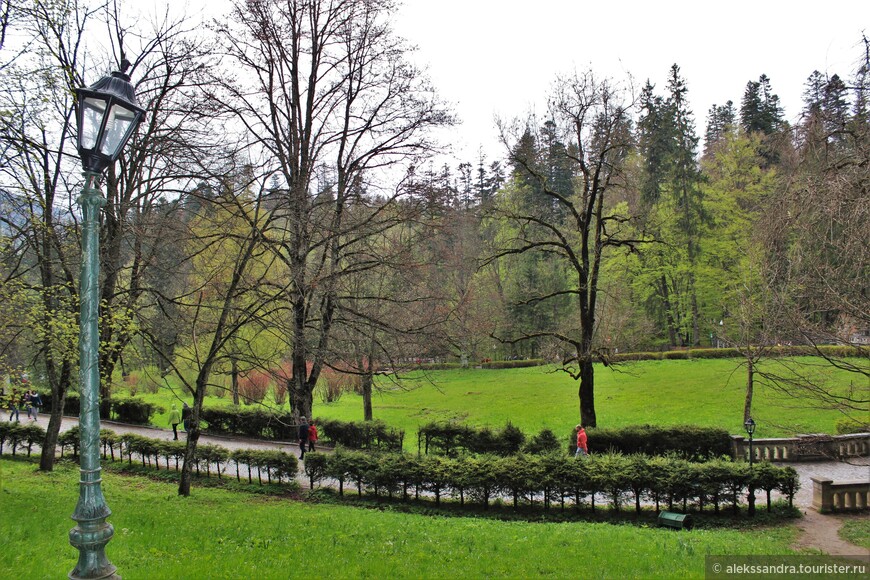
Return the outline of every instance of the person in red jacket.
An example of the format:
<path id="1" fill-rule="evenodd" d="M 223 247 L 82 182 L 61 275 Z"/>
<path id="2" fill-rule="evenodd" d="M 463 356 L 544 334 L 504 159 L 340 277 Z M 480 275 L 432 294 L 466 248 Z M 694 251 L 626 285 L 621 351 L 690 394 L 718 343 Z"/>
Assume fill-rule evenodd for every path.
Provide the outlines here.
<path id="1" fill-rule="evenodd" d="M 318 439 L 318 433 L 316 425 L 313 419 L 308 429 L 308 451 L 315 452 L 315 443 Z"/>
<path id="2" fill-rule="evenodd" d="M 578 424 L 576 428 L 577 432 L 577 448 L 575 453 L 575 457 L 584 457 L 588 455 L 587 440 L 587 435 L 583 426 Z"/>

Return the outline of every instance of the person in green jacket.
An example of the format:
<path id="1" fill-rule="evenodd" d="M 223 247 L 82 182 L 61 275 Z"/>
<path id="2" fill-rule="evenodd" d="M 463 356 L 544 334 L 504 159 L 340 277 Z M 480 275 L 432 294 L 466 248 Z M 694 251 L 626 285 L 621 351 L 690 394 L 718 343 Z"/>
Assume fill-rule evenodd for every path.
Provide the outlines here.
<path id="1" fill-rule="evenodd" d="M 177 408 L 178 407 L 173 403 L 169 416 L 169 422 L 172 427 L 174 436 L 174 440 L 178 440 L 178 435 L 177 428 L 181 420 L 181 415 Z"/>

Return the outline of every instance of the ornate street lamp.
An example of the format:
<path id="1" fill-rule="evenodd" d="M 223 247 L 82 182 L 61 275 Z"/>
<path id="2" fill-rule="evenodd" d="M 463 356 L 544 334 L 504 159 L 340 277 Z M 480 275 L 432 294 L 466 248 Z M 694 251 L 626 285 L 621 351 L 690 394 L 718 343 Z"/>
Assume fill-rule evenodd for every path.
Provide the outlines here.
<path id="1" fill-rule="evenodd" d="M 753 448 L 753 435 L 755 430 L 756 424 L 750 416 L 744 423 L 745 430 L 749 436 L 749 457 L 750 467 L 752 466 L 754 457 Z"/>
<path id="2" fill-rule="evenodd" d="M 69 543 L 80 551 L 78 563 L 68 577 L 75 579 L 115 578 L 116 567 L 109 562 L 105 554 L 105 547 L 113 535 L 113 527 L 106 520 L 111 513 L 101 492 L 99 397 L 99 341 L 98 320 L 99 244 L 98 211 L 106 202 L 99 188 L 102 172 L 117 159 L 145 112 L 137 103 L 134 89 L 126 72 L 130 64 L 126 59 L 121 62 L 121 72 L 114 72 L 88 88 L 77 89 L 77 148 L 83 164 L 85 183 L 78 201 L 82 209 L 82 263 L 80 277 L 80 465 L 81 469 L 79 499 L 72 517 L 77 524 L 69 533 Z"/>
<path id="3" fill-rule="evenodd" d="M 756 424 L 750 416 L 744 423 L 745 430 L 749 436 L 749 456 L 750 478 L 753 476 L 751 472 L 754 460 L 753 439 L 753 435 L 755 431 Z M 748 488 L 748 516 L 754 516 L 755 512 L 755 490 L 751 481 L 750 482 Z"/>

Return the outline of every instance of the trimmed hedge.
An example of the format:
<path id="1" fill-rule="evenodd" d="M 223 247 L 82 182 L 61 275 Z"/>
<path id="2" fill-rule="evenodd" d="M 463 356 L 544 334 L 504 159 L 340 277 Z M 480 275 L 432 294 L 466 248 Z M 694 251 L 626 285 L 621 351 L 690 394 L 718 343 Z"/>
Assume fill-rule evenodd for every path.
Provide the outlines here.
<path id="1" fill-rule="evenodd" d="M 120 422 L 133 424 L 144 425 L 150 424 L 151 418 L 154 414 L 158 412 L 162 413 L 166 410 L 157 405 L 149 403 L 139 398 L 113 398 L 111 401 L 111 408 L 112 418 Z"/>
<path id="2" fill-rule="evenodd" d="M 542 359 L 523 359 L 519 360 L 507 360 L 489 361 L 481 363 L 481 368 L 488 369 L 499 369 L 522 368 L 540 366 L 548 364 L 546 360 Z"/>
<path id="3" fill-rule="evenodd" d="M 731 455 L 731 437 L 725 429 L 711 427 L 687 426 L 660 427 L 649 425 L 640 425 L 614 429 L 591 429 L 587 432 L 589 449 L 594 453 L 617 452 L 628 454 L 642 453 L 650 456 L 672 454 L 695 460 Z M 454 456 L 462 453 L 479 454 L 512 455 L 523 451 L 527 453 L 544 453 L 563 449 L 564 442 L 569 442 L 568 451 L 573 455 L 576 443 L 576 435 L 572 432 L 561 440 L 548 428 L 529 438 L 509 422 L 499 432 L 487 427 L 477 427 L 451 422 L 433 422 L 422 426 L 418 430 L 418 453 Z"/>
<path id="4" fill-rule="evenodd" d="M 736 348 L 697 348 L 672 351 L 656 352 L 632 352 L 612 354 L 607 357 L 608 362 L 621 362 L 651 360 L 702 359 L 740 358 L 745 356 Z M 837 358 L 844 358 L 858 356 L 867 356 L 867 348 L 836 345 L 820 345 L 816 347 L 804 345 L 776 346 L 769 347 L 768 356 L 817 356 L 822 355 Z"/>
<path id="5" fill-rule="evenodd" d="M 249 484 L 255 475 L 262 486 L 264 475 L 268 483 L 291 481 L 295 479 L 299 467 L 297 457 L 293 454 L 275 450 L 258 450 L 242 449 L 231 451 L 221 446 L 209 444 L 199 444 L 193 464 L 196 474 L 212 475 L 211 468 L 216 467 L 217 478 L 222 478 L 230 462 L 234 462 L 237 481 L 241 481 L 243 468 L 246 468 Z M 100 434 L 103 459 L 114 461 L 126 461 L 132 465 L 135 458 L 144 467 L 160 470 L 162 459 L 165 470 L 179 470 L 185 452 L 186 442 L 151 438 L 133 434 L 119 434 L 107 429 L 101 429 Z M 20 432 L 33 431 L 34 435 L 33 442 L 39 444 L 43 439 L 35 437 L 41 429 L 34 425 L 22 426 L 0 422 L 0 444 L 14 441 L 9 436 L 10 431 Z M 75 458 L 79 453 L 79 427 L 76 426 L 60 434 L 58 440 L 62 457 L 65 449 L 71 449 Z M 12 425 L 16 429 L 8 430 L 7 425 Z M 18 443 L 24 440 L 18 435 Z M 41 437 L 45 434 L 42 430 Z"/>
<path id="6" fill-rule="evenodd" d="M 455 455 L 462 452 L 478 454 L 489 453 L 500 455 L 509 455 L 519 453 L 523 447 L 527 437 L 509 421 L 501 431 L 494 431 L 488 427 L 474 427 L 452 422 L 434 422 L 421 426 L 418 430 L 418 453 L 448 455 Z"/>
<path id="7" fill-rule="evenodd" d="M 207 431 L 212 433 L 225 434 L 280 441 L 294 441 L 298 439 L 298 425 L 294 416 L 289 412 L 273 412 L 256 409 L 237 407 L 227 408 L 203 408 L 199 418 L 207 423 Z"/>
<path id="8" fill-rule="evenodd" d="M 557 503 L 564 509 L 567 502 L 579 509 L 587 497 L 590 508 L 595 509 L 596 496 L 604 498 L 613 509 L 619 510 L 632 498 L 638 513 L 645 501 L 654 502 L 657 512 L 665 502 L 670 510 L 680 502 L 685 511 L 691 503 L 702 511 L 711 504 L 716 514 L 725 503 L 736 513 L 741 499 L 750 488 L 767 490 L 768 510 L 771 510 L 770 492 L 778 490 L 788 497 L 790 505 L 799 486 L 799 479 L 795 470 L 789 467 L 781 468 L 768 463 L 759 463 L 752 469 L 747 463 L 722 460 L 696 463 L 673 457 L 650 457 L 642 455 L 604 454 L 577 460 L 556 454 L 499 456 L 491 455 L 449 457 L 402 454 L 374 454 L 339 449 L 333 454 L 309 453 L 305 463 L 312 486 L 326 477 L 338 480 L 340 494 L 344 493 L 345 483 L 352 483 L 360 495 L 365 491 L 380 495 L 400 494 L 407 501 L 412 488 L 418 498 L 421 490 L 429 492 L 437 505 L 447 494 L 459 498 L 461 504 L 470 499 L 487 507 L 497 497 L 508 497 L 513 505 L 541 503 L 545 508 Z"/>
<path id="9" fill-rule="evenodd" d="M 162 407 L 145 401 L 140 398 L 132 397 L 112 398 L 110 404 L 110 418 L 121 422 L 142 425 L 149 425 L 154 413 L 161 413 L 165 411 Z M 68 391 L 64 405 L 64 416 L 80 416 L 80 397 L 78 393 Z M 42 412 L 51 413 L 51 393 L 40 393 L 43 403 Z"/>
<path id="10" fill-rule="evenodd" d="M 206 431 L 210 433 L 233 435 L 279 441 L 298 441 L 298 425 L 294 416 L 289 412 L 275 412 L 239 407 L 230 408 L 203 408 L 200 418 L 207 424 Z M 404 431 L 388 427 L 382 421 L 348 422 L 329 419 L 315 419 L 321 440 L 356 449 L 401 450 L 404 437 Z"/>
<path id="11" fill-rule="evenodd" d="M 2 453 L 5 445 L 9 447 L 13 456 L 17 454 L 17 449 L 26 449 L 27 457 L 31 456 L 33 445 L 40 446 L 44 440 L 46 433 L 42 427 L 34 423 L 4 422 L 0 422 L 0 453 Z"/>
<path id="12" fill-rule="evenodd" d="M 401 451 L 405 434 L 403 430 L 391 428 L 381 421 L 349 422 L 330 419 L 320 419 L 315 421 L 319 428 L 319 433 L 326 439 L 334 444 L 355 449 L 365 449 Z"/>
<path id="13" fill-rule="evenodd" d="M 682 426 L 668 426 L 638 425 L 615 429 L 599 428 L 587 430 L 589 451 L 594 453 L 619 452 L 626 454 L 640 453 L 651 456 L 671 454 L 676 454 L 687 459 L 698 460 L 731 455 L 731 437 L 727 430 L 721 428 L 686 425 Z M 576 447 L 576 437 L 573 432 L 568 436 L 571 443 L 569 449 L 572 453 Z"/>

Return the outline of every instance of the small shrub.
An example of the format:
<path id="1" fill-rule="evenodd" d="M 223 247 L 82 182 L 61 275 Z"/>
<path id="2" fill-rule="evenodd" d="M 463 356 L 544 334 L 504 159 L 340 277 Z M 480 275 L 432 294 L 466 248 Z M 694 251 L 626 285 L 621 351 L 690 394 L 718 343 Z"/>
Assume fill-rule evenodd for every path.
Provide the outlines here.
<path id="1" fill-rule="evenodd" d="M 844 419 L 838 419 L 835 424 L 836 433 L 840 435 L 858 433 L 865 433 L 870 432 L 870 423 L 863 421 L 853 420 L 855 419 L 842 418 Z"/>
<path id="2" fill-rule="evenodd" d="M 271 380 L 270 374 L 259 370 L 253 370 L 239 377 L 239 394 L 242 398 L 245 404 L 259 403 L 263 401 L 268 391 Z"/>
<path id="3" fill-rule="evenodd" d="M 524 447 L 525 453 L 540 454 L 544 454 L 561 451 L 562 443 L 552 430 L 544 428 L 541 432 L 528 440 Z"/>
<path id="4" fill-rule="evenodd" d="M 139 389 L 139 378 L 140 378 L 138 374 L 128 374 L 123 376 L 123 380 L 126 386 L 131 397 L 134 397 L 137 393 Z"/>
<path id="5" fill-rule="evenodd" d="M 275 381 L 273 388 L 273 395 L 275 403 L 279 406 L 283 406 L 287 401 L 288 392 L 288 388 L 287 381 L 280 378 Z"/>
<path id="6" fill-rule="evenodd" d="M 111 406 L 112 412 L 116 420 L 126 423 L 145 425 L 149 424 L 152 416 L 157 412 L 163 412 L 163 409 L 155 405 L 136 398 L 120 398 L 111 400 Z"/>

